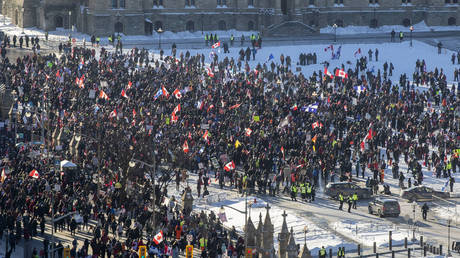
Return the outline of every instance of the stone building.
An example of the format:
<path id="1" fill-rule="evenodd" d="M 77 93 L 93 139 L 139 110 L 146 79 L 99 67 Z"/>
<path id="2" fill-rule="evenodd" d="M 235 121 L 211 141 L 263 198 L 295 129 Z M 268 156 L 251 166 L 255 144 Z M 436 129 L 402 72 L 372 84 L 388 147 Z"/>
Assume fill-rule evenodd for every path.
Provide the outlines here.
<path id="1" fill-rule="evenodd" d="M 208 31 L 233 29 L 246 31 L 251 30 L 256 30 L 269 35 L 302 35 L 317 32 L 319 28 L 335 24 L 339 26 L 357 25 L 375 27 L 386 25 L 403 25 L 407 26 L 424 21 L 428 25 L 456 25 L 459 11 L 459 0 L 90 0 L 0 0 L 0 7 L 3 13 L 12 18 L 13 23 L 23 27 L 30 27 L 35 26 L 43 30 L 67 29 L 72 28 L 85 33 L 103 36 L 118 32 L 130 35 L 149 35 L 159 28 L 163 30 L 176 32 L 181 31 Z"/>

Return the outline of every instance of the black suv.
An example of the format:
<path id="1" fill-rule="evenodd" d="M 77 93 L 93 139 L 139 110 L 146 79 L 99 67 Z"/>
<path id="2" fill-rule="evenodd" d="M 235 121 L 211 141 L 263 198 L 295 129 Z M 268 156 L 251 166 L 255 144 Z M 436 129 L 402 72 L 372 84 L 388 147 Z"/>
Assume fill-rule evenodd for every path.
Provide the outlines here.
<path id="1" fill-rule="evenodd" d="M 400 206 L 398 201 L 394 199 L 376 198 L 373 201 L 369 202 L 368 208 L 369 214 L 374 214 L 374 213 L 381 217 L 387 216 L 398 217 L 400 214 Z"/>

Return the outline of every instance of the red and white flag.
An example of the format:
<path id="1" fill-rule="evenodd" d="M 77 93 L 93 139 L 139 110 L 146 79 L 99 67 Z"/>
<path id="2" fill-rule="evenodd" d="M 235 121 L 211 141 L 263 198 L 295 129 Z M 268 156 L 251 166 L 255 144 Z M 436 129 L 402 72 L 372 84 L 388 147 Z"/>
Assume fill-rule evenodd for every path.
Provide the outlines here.
<path id="1" fill-rule="evenodd" d="M 129 98 L 126 93 L 124 89 L 122 89 L 121 94 L 121 96 L 127 99 L 129 99 Z"/>
<path id="2" fill-rule="evenodd" d="M 229 110 L 235 109 L 239 107 L 240 105 L 241 107 L 241 103 L 237 104 L 234 105 L 229 107 Z"/>
<path id="3" fill-rule="evenodd" d="M 29 175 L 30 177 L 38 179 L 40 175 L 38 171 L 34 169 L 29 173 Z"/>
<path id="4" fill-rule="evenodd" d="M 162 87 L 162 91 L 163 95 L 167 98 L 169 97 L 169 93 L 163 85 Z"/>
<path id="5" fill-rule="evenodd" d="M 332 79 L 333 78 L 333 74 L 328 71 L 327 67 L 324 68 L 324 73 L 325 75 L 330 77 Z"/>
<path id="6" fill-rule="evenodd" d="M 109 100 L 109 98 L 107 94 L 102 90 L 100 90 L 99 98 L 107 100 Z"/>
<path id="7" fill-rule="evenodd" d="M 117 112 L 115 108 L 109 115 L 109 118 L 117 117 Z"/>
<path id="8" fill-rule="evenodd" d="M 250 128 L 246 128 L 245 131 L 245 135 L 249 137 L 252 133 L 252 130 Z"/>
<path id="9" fill-rule="evenodd" d="M 164 240 L 163 236 L 163 232 L 161 230 L 159 233 L 154 236 L 153 241 L 156 242 L 154 243 L 158 245 L 159 244 Z"/>
<path id="10" fill-rule="evenodd" d="M 175 92 L 174 90 L 173 94 L 176 98 L 177 99 L 181 99 L 182 97 L 182 95 L 180 91 L 178 90 L 180 89 L 175 89 Z"/>
<path id="11" fill-rule="evenodd" d="M 230 171 L 235 169 L 235 163 L 232 161 L 228 163 L 224 166 L 224 168 L 226 171 Z"/>
<path id="12" fill-rule="evenodd" d="M 208 131 L 207 129 L 203 135 L 203 137 L 206 141 L 210 142 L 209 141 L 208 137 L 209 139 L 208 135 Z"/>
<path id="13" fill-rule="evenodd" d="M 133 118 L 135 118 L 137 113 L 136 112 L 134 108 L 133 108 L 132 112 L 133 116 Z"/>
<path id="14" fill-rule="evenodd" d="M 1 183 L 3 183 L 7 177 L 5 170 L 5 168 L 3 168 L 2 171 L 1 176 L 1 180 L 0 178 Z"/>
<path id="15" fill-rule="evenodd" d="M 174 109 L 172 114 L 175 115 L 176 115 L 176 113 L 181 111 L 181 106 L 179 103 Z"/>
<path id="16" fill-rule="evenodd" d="M 184 152 L 184 153 L 188 153 L 189 151 L 189 147 L 187 141 L 185 141 L 182 147 Z"/>
<path id="17" fill-rule="evenodd" d="M 132 85 L 132 83 L 133 82 L 129 81 L 127 87 L 127 89 L 131 89 Z"/>
<path id="18" fill-rule="evenodd" d="M 206 67 L 207 72 L 208 76 L 213 77 L 214 77 L 214 74 L 212 70 L 210 69 L 212 68 Z"/>
<path id="19" fill-rule="evenodd" d="M 214 49 L 220 47 L 221 44 L 220 41 L 212 45 L 212 49 Z"/>
<path id="20" fill-rule="evenodd" d="M 215 107 L 214 106 L 213 104 L 212 104 L 208 107 L 207 112 L 208 112 Z"/>
<path id="21" fill-rule="evenodd" d="M 358 49 L 354 54 L 355 58 L 356 56 L 361 54 L 361 50 L 359 47 Z"/>
<path id="22" fill-rule="evenodd" d="M 348 74 L 343 70 L 341 69 L 337 69 L 335 75 L 335 76 L 343 78 L 343 79 L 348 78 Z"/>
<path id="23" fill-rule="evenodd" d="M 323 126 L 323 124 L 318 121 L 312 124 L 312 129 L 315 129 L 317 127 L 322 128 Z"/>
<path id="24" fill-rule="evenodd" d="M 84 82 L 85 76 L 83 75 L 82 74 L 81 78 L 78 78 L 77 76 L 76 80 L 76 84 L 77 84 L 79 88 L 83 89 L 85 88 L 84 86 Z"/>

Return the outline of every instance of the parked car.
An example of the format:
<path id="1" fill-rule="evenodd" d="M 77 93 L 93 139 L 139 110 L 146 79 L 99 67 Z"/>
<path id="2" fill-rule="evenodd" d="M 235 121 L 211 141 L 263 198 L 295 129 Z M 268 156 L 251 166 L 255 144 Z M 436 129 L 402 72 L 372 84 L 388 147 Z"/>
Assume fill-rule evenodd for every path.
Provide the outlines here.
<path id="1" fill-rule="evenodd" d="M 364 199 L 369 198 L 372 196 L 372 190 L 368 188 L 363 188 L 354 183 L 350 182 L 337 182 L 333 183 L 328 183 L 325 190 L 325 194 L 332 198 L 338 198 L 338 196 L 341 192 L 344 196 L 352 195 L 356 192 L 358 194 L 358 198 L 360 199 Z"/>
<path id="2" fill-rule="evenodd" d="M 400 195 L 403 198 L 409 200 L 409 202 L 420 201 L 430 201 L 434 198 L 432 197 L 435 196 L 442 198 L 449 198 L 450 196 L 448 192 L 446 192 L 436 191 L 429 187 L 423 186 L 424 185 L 420 186 L 416 186 L 403 190 L 402 191 Z"/>
<path id="3" fill-rule="evenodd" d="M 369 214 L 375 214 L 381 217 L 390 216 L 394 217 L 398 217 L 400 214 L 400 206 L 398 201 L 394 199 L 380 198 L 375 198 L 373 201 L 369 202 L 368 206 L 368 210 Z"/>

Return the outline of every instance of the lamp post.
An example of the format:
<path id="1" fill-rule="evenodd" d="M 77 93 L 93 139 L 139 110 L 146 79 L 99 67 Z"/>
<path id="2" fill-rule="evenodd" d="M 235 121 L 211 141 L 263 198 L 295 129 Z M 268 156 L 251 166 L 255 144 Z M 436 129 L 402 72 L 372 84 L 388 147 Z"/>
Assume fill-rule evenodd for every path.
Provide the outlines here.
<path id="1" fill-rule="evenodd" d="M 2 9 L 3 21 L 3 25 L 6 25 L 6 5 L 4 0 L 3 3 Z"/>
<path id="2" fill-rule="evenodd" d="M 70 11 L 68 12 L 69 16 L 69 33 L 71 36 L 71 19 L 72 11 Z"/>
<path id="3" fill-rule="evenodd" d="M 244 212 L 237 209 L 233 207 L 226 205 L 222 205 L 220 211 L 225 211 L 224 208 L 225 207 L 227 207 L 245 215 L 245 223 L 243 233 L 244 231 L 244 241 L 245 251 L 244 251 L 246 254 L 247 244 L 247 219 L 248 209 L 247 200 L 247 196 L 246 194 L 245 201 L 245 210 Z"/>
<path id="4" fill-rule="evenodd" d="M 450 238 L 451 221 L 451 220 L 449 217 L 448 222 L 448 243 L 447 241 L 448 252 L 447 256 L 450 257 L 451 257 L 451 253 Z"/>
<path id="5" fill-rule="evenodd" d="M 22 13 L 22 30 L 21 34 L 25 34 L 24 29 L 24 13 L 25 9 L 23 8 L 21 9 Z"/>
<path id="6" fill-rule="evenodd" d="M 333 25 L 334 31 L 334 42 L 338 41 L 337 40 L 337 35 L 336 30 L 337 32 L 337 26 L 338 28 L 337 24 L 334 23 Z"/>
<path id="7" fill-rule="evenodd" d="M 155 152 L 152 153 L 154 153 L 153 162 L 154 160 L 153 165 L 144 162 L 136 159 L 131 159 L 128 164 L 131 168 L 135 167 L 135 163 L 139 163 L 152 169 L 151 180 L 151 181 L 153 185 L 153 199 L 152 204 L 153 202 L 152 209 L 152 220 L 153 228 L 155 229 L 156 224 L 155 219 L 155 203 L 156 199 L 155 186 L 155 162 L 156 164 Z"/>
<path id="8" fill-rule="evenodd" d="M 158 28 L 157 32 L 159 35 L 159 49 L 161 49 L 161 34 L 164 32 L 161 27 L 159 28 Z"/>
<path id="9" fill-rule="evenodd" d="M 306 236 L 308 229 L 306 225 L 304 228 L 304 244 L 306 247 Z"/>
<path id="10" fill-rule="evenodd" d="M 410 47 L 414 46 L 413 45 L 412 40 L 412 33 L 414 29 L 412 25 L 410 27 Z"/>

